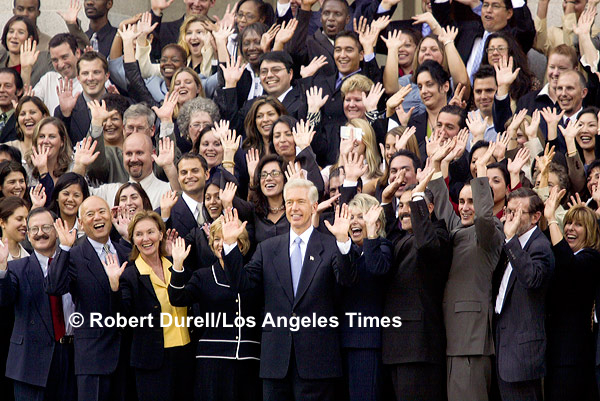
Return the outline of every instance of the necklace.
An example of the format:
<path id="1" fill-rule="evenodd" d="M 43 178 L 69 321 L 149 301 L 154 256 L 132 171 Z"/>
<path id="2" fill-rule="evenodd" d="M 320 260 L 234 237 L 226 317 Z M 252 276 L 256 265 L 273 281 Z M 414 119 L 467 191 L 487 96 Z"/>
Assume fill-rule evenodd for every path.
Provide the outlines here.
<path id="1" fill-rule="evenodd" d="M 270 213 L 277 213 L 285 209 L 285 205 L 284 204 L 278 207 L 274 208 L 268 207 Z"/>

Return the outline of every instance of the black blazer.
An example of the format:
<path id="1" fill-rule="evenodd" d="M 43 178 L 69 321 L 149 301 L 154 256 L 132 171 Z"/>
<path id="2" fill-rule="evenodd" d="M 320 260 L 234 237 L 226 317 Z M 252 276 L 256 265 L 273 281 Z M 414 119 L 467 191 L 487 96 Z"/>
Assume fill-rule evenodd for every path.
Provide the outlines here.
<path id="1" fill-rule="evenodd" d="M 169 298 L 172 305 L 177 306 L 197 306 L 197 316 L 205 317 L 209 314 L 221 316 L 220 325 L 216 327 L 210 326 L 203 330 L 196 349 L 196 358 L 238 359 L 236 360 L 259 359 L 260 354 L 261 316 L 263 302 L 261 290 L 257 288 L 238 293 L 232 289 L 224 271 L 218 262 L 209 267 L 196 270 L 189 279 L 188 272 L 178 272 L 171 269 L 171 281 L 168 287 Z M 248 323 L 239 328 L 230 324 L 237 318 L 243 318 Z M 255 321 L 254 327 L 248 322 Z M 225 320 L 230 326 L 224 326 Z"/>
<path id="2" fill-rule="evenodd" d="M 499 377 L 506 382 L 515 382 L 539 379 L 545 375 L 546 369 L 545 361 L 546 345 L 545 320 L 545 307 L 546 293 L 555 262 L 550 242 L 537 227 L 523 249 L 516 236 L 504 245 L 499 267 L 494 272 L 494 295 L 498 294 L 498 289 L 508 263 L 511 262 L 512 272 L 508 281 L 503 306 L 500 314 L 496 316 L 496 355 Z"/>
<path id="3" fill-rule="evenodd" d="M 37 257 L 33 254 L 28 257 L 14 261 L 8 262 L 8 270 L 0 280 L 0 306 L 14 306 L 15 320 L 10 343 L 6 368 L 6 377 L 35 386 L 46 387 L 55 344 L 54 331 L 49 298 L 44 289 L 44 276 Z M 68 254 L 60 252 L 56 259 L 59 264 L 68 259 Z"/>
<path id="4" fill-rule="evenodd" d="M 178 200 L 171 210 L 170 216 L 166 223 L 167 228 L 171 228 L 176 229 L 180 237 L 184 238 L 196 227 L 198 227 L 198 223 L 191 210 L 190 210 L 182 196 L 179 196 Z M 160 215 L 160 207 L 156 210 Z M 199 212 L 203 213 L 203 209 Z"/>
<path id="5" fill-rule="evenodd" d="M 16 123 L 17 119 L 15 113 L 13 113 L 6 123 L 2 130 L 0 132 L 0 143 L 3 143 L 17 139 L 16 127 Z"/>
<path id="6" fill-rule="evenodd" d="M 268 239 L 259 244 L 250 262 L 244 266 L 242 255 L 237 247 L 224 257 L 225 272 L 233 289 L 240 292 L 256 287 L 261 288 L 264 295 L 264 307 L 265 317 L 276 320 L 280 317 L 288 319 L 317 316 L 323 318 L 339 320 L 337 316 L 337 303 L 334 295 L 339 284 L 351 285 L 356 280 L 356 268 L 351 264 L 349 255 L 341 255 L 334 238 L 314 230 L 308 242 L 305 257 L 296 295 L 293 292 L 289 252 L 290 235 L 286 234 Z M 304 379 L 316 379 L 342 377 L 342 366 L 339 335 L 338 329 L 330 325 L 326 327 L 306 328 L 300 327 L 298 331 L 293 331 L 280 325 L 267 324 L 262 327 L 260 378 L 281 379 L 287 375 L 293 349 L 299 376 Z"/>
<path id="7" fill-rule="evenodd" d="M 78 98 L 70 117 L 64 117 L 59 105 L 54 111 L 54 116 L 62 120 L 65 124 L 68 130 L 69 137 L 73 145 L 85 138 L 89 130 L 91 122 L 91 118 L 89 109 L 82 93 Z"/>
<path id="8" fill-rule="evenodd" d="M 206 266 L 211 265 L 216 262 L 216 258 L 209 245 L 207 236 L 202 228 L 196 225 L 184 238 L 186 242 L 186 245 L 190 245 L 191 247 L 190 253 L 184 262 L 185 268 L 193 271 Z"/>
<path id="9" fill-rule="evenodd" d="M 99 328 L 90 326 L 90 317 L 92 313 L 100 313 L 102 317 L 115 316 L 120 302 L 119 292 L 113 292 L 103 266 L 92 245 L 86 237 L 82 237 L 82 241 L 66 252 L 61 250 L 61 253 L 66 253 L 68 257 L 53 260 L 47 278 L 46 292 L 53 295 L 60 295 L 70 292 L 73 298 L 76 312 L 81 313 L 85 319 L 82 326 L 74 329 L 75 343 L 75 375 L 105 375 L 113 373 L 118 365 L 121 335 L 119 329 L 115 327 L 109 327 Z M 129 250 L 114 241 L 113 245 L 117 251 L 119 262 L 123 264 L 127 259 Z"/>
<path id="10" fill-rule="evenodd" d="M 152 47 L 151 54 L 153 61 L 161 59 L 161 51 L 164 46 L 171 43 L 178 43 L 179 31 L 185 17 L 185 14 L 179 19 L 173 21 L 162 23 L 162 16 L 156 16 L 151 10 L 152 24 L 157 23 L 158 24 L 154 31 L 154 37 L 152 41 Z"/>
<path id="11" fill-rule="evenodd" d="M 382 329 L 382 359 L 385 364 L 395 364 L 421 362 L 445 364 L 446 350 L 446 339 L 442 308 L 443 295 L 451 260 L 451 247 L 448 232 L 444 220 L 431 221 L 425 200 L 410 203 L 413 234 L 403 231 L 401 236 L 395 244 L 394 257 L 385 297 L 384 316 L 392 317 L 399 316 L 402 320 L 402 326 L 398 328 L 391 327 Z"/>

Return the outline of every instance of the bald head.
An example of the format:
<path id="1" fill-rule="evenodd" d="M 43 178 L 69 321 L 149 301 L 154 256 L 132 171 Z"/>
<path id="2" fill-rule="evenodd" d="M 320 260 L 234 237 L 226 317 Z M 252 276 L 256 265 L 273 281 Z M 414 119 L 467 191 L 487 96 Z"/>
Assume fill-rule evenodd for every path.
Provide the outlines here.
<path id="1" fill-rule="evenodd" d="M 104 244 L 108 241 L 110 233 L 112 227 L 111 220 L 110 208 L 107 202 L 102 198 L 95 196 L 91 196 L 84 200 L 79 209 L 80 223 L 86 235 L 93 240 Z"/>
<path id="2" fill-rule="evenodd" d="M 141 133 L 133 133 L 126 138 L 123 145 L 123 160 L 124 166 L 134 181 L 138 182 L 142 180 L 152 173 L 152 154 L 153 152 L 152 141 L 150 137 Z"/>

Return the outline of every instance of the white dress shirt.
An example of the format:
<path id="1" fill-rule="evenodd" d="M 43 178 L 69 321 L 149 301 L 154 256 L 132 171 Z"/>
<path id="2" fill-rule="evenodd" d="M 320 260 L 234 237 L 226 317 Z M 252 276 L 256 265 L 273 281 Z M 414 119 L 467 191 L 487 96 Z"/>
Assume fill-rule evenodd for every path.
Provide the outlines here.
<path id="1" fill-rule="evenodd" d="M 188 195 L 184 192 L 182 192 L 182 198 L 185 203 L 194 216 L 195 221 L 196 220 L 198 219 L 199 211 L 202 207 L 202 203 L 197 201 L 193 199 Z"/>
<path id="2" fill-rule="evenodd" d="M 151 202 L 153 210 L 160 207 L 160 200 L 162 195 L 171 189 L 170 184 L 157 178 L 154 173 L 150 173 L 147 177 L 138 182 L 146 192 Z M 118 190 L 124 183 L 109 183 L 107 184 L 103 184 L 96 188 L 90 188 L 91 195 L 98 196 L 106 200 L 110 207 L 114 207 L 114 199 Z M 136 181 L 130 178 L 129 182 L 134 182 Z"/>

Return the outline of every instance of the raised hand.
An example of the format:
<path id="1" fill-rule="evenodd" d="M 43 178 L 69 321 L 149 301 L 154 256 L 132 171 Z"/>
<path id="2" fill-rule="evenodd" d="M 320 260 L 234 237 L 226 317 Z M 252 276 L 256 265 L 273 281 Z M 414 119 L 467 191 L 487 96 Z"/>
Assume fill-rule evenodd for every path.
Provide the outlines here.
<path id="1" fill-rule="evenodd" d="M 399 90 L 387 100 L 386 105 L 388 117 L 392 116 L 401 106 L 406 96 L 410 93 L 412 89 L 411 85 L 407 85 L 399 88 Z"/>
<path id="2" fill-rule="evenodd" d="M 549 196 L 546 200 L 544 210 L 544 215 L 548 221 L 555 220 L 556 218 L 555 214 L 560 204 L 561 199 L 563 198 L 566 193 L 566 189 L 562 189 L 558 186 L 553 186 L 550 190 Z"/>
<path id="3" fill-rule="evenodd" d="M 521 217 L 523 213 L 522 205 L 519 204 L 517 210 L 512 212 L 511 214 L 507 214 L 505 223 L 504 224 L 504 228 L 505 238 L 509 239 L 513 238 L 516 234 L 521 221 Z"/>
<path id="4" fill-rule="evenodd" d="M 304 171 L 301 165 L 298 161 L 294 163 L 288 163 L 285 173 L 286 179 L 286 181 L 289 181 L 293 179 L 306 179 L 306 176 Z"/>
<path id="5" fill-rule="evenodd" d="M 137 39 L 139 43 L 146 44 L 146 41 L 149 34 L 153 32 L 158 25 L 158 23 L 152 24 L 152 16 L 150 12 L 144 12 L 141 17 L 137 24 L 137 30 L 140 34 Z"/>
<path id="6" fill-rule="evenodd" d="M 57 93 L 59 101 L 60 110 L 64 117 L 69 117 L 71 114 L 76 104 L 78 97 L 82 94 L 79 92 L 73 96 L 73 80 L 71 79 L 65 80 L 64 78 L 59 80 L 59 83 L 57 87 Z"/>
<path id="7" fill-rule="evenodd" d="M 100 152 L 95 152 L 96 147 L 98 142 L 91 137 L 86 137 L 81 141 L 77 143 L 75 147 L 74 162 L 75 165 L 83 166 L 85 168 L 92 164 L 97 158 Z"/>
<path id="8" fill-rule="evenodd" d="M 398 151 L 403 149 L 407 149 L 407 145 L 410 138 L 416 134 L 416 127 L 413 126 L 408 128 L 404 131 L 400 137 L 396 137 L 395 143 L 394 146 L 395 150 Z"/>
<path id="9" fill-rule="evenodd" d="M 496 145 L 495 150 L 493 155 L 498 162 L 503 160 L 505 157 L 506 150 L 510 141 L 510 137 L 506 133 L 501 133 L 497 134 L 496 141 Z"/>
<path id="10" fill-rule="evenodd" d="M 32 210 L 39 207 L 44 207 L 47 199 L 47 196 L 44 188 L 42 184 L 38 184 L 30 189 L 30 197 L 32 205 L 31 208 Z"/>
<path id="11" fill-rule="evenodd" d="M 152 109 L 155 113 L 162 123 L 169 123 L 173 121 L 172 117 L 176 106 L 177 106 L 179 97 L 179 92 L 176 91 L 166 94 L 165 98 L 160 108 L 153 106 Z"/>
<path id="12" fill-rule="evenodd" d="M 260 157 L 258 149 L 253 148 L 249 148 L 246 154 L 246 160 L 248 172 L 250 179 L 251 183 L 253 183 L 255 173 Z"/>
<path id="13" fill-rule="evenodd" d="M 315 133 L 311 125 L 308 121 L 300 120 L 292 130 L 293 135 L 295 144 L 298 147 L 302 150 L 310 146 Z"/>
<path id="14" fill-rule="evenodd" d="M 527 113 L 527 109 L 521 109 L 519 112 L 514 114 L 510 123 L 506 131 L 510 138 L 512 138 L 516 140 L 517 136 L 517 132 L 519 128 L 523 122 Z"/>
<path id="15" fill-rule="evenodd" d="M 306 66 L 301 66 L 300 70 L 300 74 L 302 78 L 306 78 L 312 76 L 323 67 L 328 64 L 326 56 L 322 56 L 317 57 L 313 58 L 310 63 Z"/>
<path id="16" fill-rule="evenodd" d="M 592 27 L 594 23 L 596 14 L 596 7 L 590 7 L 588 3 L 588 7 L 583 11 L 578 20 L 576 26 L 573 27 L 573 33 L 579 36 L 590 35 L 591 33 Z"/>
<path id="17" fill-rule="evenodd" d="M 107 109 L 105 100 L 97 101 L 99 100 L 92 100 L 87 102 L 91 115 L 91 124 L 98 127 L 102 126 L 104 122 L 111 118 L 114 115 L 118 114 L 118 110 L 114 110 L 108 111 Z"/>
<path id="18" fill-rule="evenodd" d="M 228 37 L 229 37 L 235 33 L 235 31 L 233 27 L 233 25 L 228 25 L 220 23 L 216 25 L 218 29 L 212 32 L 212 35 L 216 43 L 227 43 Z"/>
<path id="19" fill-rule="evenodd" d="M 544 154 L 541 156 L 536 156 L 536 163 L 537 167 L 541 174 L 549 172 L 549 167 L 552 161 L 555 154 L 555 146 L 550 147 L 548 142 L 545 147 Z"/>
<path id="20" fill-rule="evenodd" d="M 178 198 L 176 191 L 170 190 L 162 194 L 160 202 L 161 216 L 163 218 L 170 218 L 170 214 L 172 209 L 177 202 Z"/>
<path id="21" fill-rule="evenodd" d="M 377 110 L 379 101 L 385 90 L 382 84 L 378 82 L 371 88 L 368 95 L 361 91 L 362 101 L 366 111 L 368 112 Z"/>
<path id="22" fill-rule="evenodd" d="M 233 201 L 235 197 L 237 189 L 237 185 L 232 182 L 227 182 L 224 189 L 219 189 L 219 198 L 222 204 L 223 210 L 228 208 L 233 207 Z"/>
<path id="23" fill-rule="evenodd" d="M 359 178 L 366 174 L 368 170 L 368 166 L 364 162 L 364 156 L 359 154 L 355 152 L 350 152 L 347 154 L 341 154 L 343 164 L 345 173 L 345 179 L 350 181 L 357 182 Z"/>
<path id="24" fill-rule="evenodd" d="M 380 30 L 373 26 L 373 24 L 369 26 L 366 25 L 366 20 L 362 15 L 359 20 L 361 20 L 360 27 L 361 30 L 356 32 L 359 33 L 359 41 L 363 47 L 364 54 L 372 54 L 373 52 L 379 36 Z M 389 18 L 387 22 L 389 23 Z"/>
<path id="25" fill-rule="evenodd" d="M 514 61 L 512 56 L 507 59 L 506 56 L 503 56 L 497 65 L 493 65 L 496 72 L 496 77 L 498 88 L 502 88 L 502 92 L 498 94 L 502 96 L 507 94 L 510 86 L 516 79 L 520 71 L 520 67 L 513 70 Z"/>
<path id="26" fill-rule="evenodd" d="M 431 12 L 424 12 L 426 13 L 419 14 L 412 17 L 410 17 L 414 20 L 413 25 L 421 24 L 425 23 L 431 27 L 432 33 L 435 29 L 436 28 L 441 26 L 439 24 Z"/>
<path id="27" fill-rule="evenodd" d="M 264 53 L 268 53 L 271 49 L 271 45 L 274 40 L 276 35 L 279 31 L 281 27 L 280 25 L 272 25 L 268 30 L 268 31 L 263 34 L 261 38 L 260 45 Z"/>
<path id="28" fill-rule="evenodd" d="M 465 95 L 466 87 L 462 83 L 458 83 L 456 88 L 454 92 L 454 96 L 452 98 L 448 103 L 448 105 L 454 105 L 459 107 L 465 109 L 467 105 L 465 100 L 463 100 Z"/>
<path id="29" fill-rule="evenodd" d="M 387 16 L 382 16 L 372 21 L 371 26 L 371 28 L 375 30 L 377 33 L 377 35 L 385 29 L 386 29 L 390 22 L 391 18 L 389 15 Z"/>
<path id="30" fill-rule="evenodd" d="M 64 20 L 66 24 L 76 24 L 77 22 L 78 15 L 82 8 L 82 4 L 77 0 L 70 0 L 69 7 L 66 11 L 57 11 L 57 14 Z"/>
<path id="31" fill-rule="evenodd" d="M 124 207 L 116 207 L 111 210 L 112 212 L 112 223 L 115 228 L 122 238 L 129 242 L 128 231 L 128 227 L 133 217 L 134 213 L 133 211 L 128 210 Z"/>
<path id="32" fill-rule="evenodd" d="M 533 113 L 531 123 L 528 123 L 526 119 L 524 122 L 525 133 L 529 141 L 537 138 L 538 134 L 539 125 L 541 120 L 541 113 L 537 108 Z"/>
<path id="33" fill-rule="evenodd" d="M 238 217 L 238 213 L 236 209 L 224 209 L 223 214 L 222 230 L 223 240 L 224 244 L 231 245 L 236 243 L 240 235 L 244 232 L 247 223 L 245 220 L 241 225 Z"/>
<path id="34" fill-rule="evenodd" d="M 172 246 L 172 250 L 171 252 L 173 260 L 173 269 L 176 271 L 183 271 L 182 267 L 184 261 L 188 256 L 191 249 L 191 245 L 186 245 L 184 238 L 178 237 L 174 242 Z"/>
<path id="35" fill-rule="evenodd" d="M 220 25 L 231 26 L 233 26 L 235 22 L 235 11 L 237 8 L 238 1 L 234 5 L 228 4 L 222 19 L 215 15 L 213 15 L 213 19 Z"/>
<path id="36" fill-rule="evenodd" d="M 441 43 L 445 45 L 449 43 L 454 42 L 458 34 L 458 27 L 448 26 L 445 28 L 441 28 L 441 32 L 439 36 L 438 34 L 438 39 Z"/>
<path id="37" fill-rule="evenodd" d="M 105 272 L 109 279 L 110 284 L 112 291 L 118 291 L 119 287 L 119 280 L 128 262 L 124 262 L 119 266 L 118 256 L 113 254 L 108 254 L 106 257 L 106 261 L 102 261 Z"/>
<path id="38" fill-rule="evenodd" d="M 326 220 L 325 221 L 325 227 L 329 230 L 331 234 L 335 236 L 337 241 L 343 243 L 347 242 L 349 238 L 348 236 L 350 224 L 350 215 L 347 204 L 343 204 L 341 207 L 338 205 L 335 210 L 335 219 L 333 225 Z"/>
<path id="39" fill-rule="evenodd" d="M 522 147 L 517 153 L 513 159 L 509 159 L 507 166 L 507 168 L 510 174 L 519 175 L 522 169 L 530 160 L 530 150 L 526 147 Z"/>
<path id="40" fill-rule="evenodd" d="M 498 142 L 490 142 L 487 151 L 483 155 L 483 156 L 477 159 L 476 163 L 476 171 L 477 177 L 486 177 L 487 171 L 487 166 L 491 157 L 492 157 L 495 152 L 496 147 Z"/>
<path id="41" fill-rule="evenodd" d="M 37 42 L 35 42 L 31 36 L 20 46 L 20 55 L 19 53 L 20 60 L 20 64 L 22 69 L 27 68 L 32 68 L 36 62 L 38 58 L 40 52 L 37 48 Z"/>
<path id="42" fill-rule="evenodd" d="M 572 194 L 570 197 L 570 202 L 567 202 L 567 204 L 568 208 L 572 208 L 577 205 L 585 205 L 578 192 L 576 192 L 574 197 Z M 600 187 L 600 186 L 596 186 L 596 189 L 594 189 L 594 192 L 596 192 L 598 187 Z"/>
<path id="43" fill-rule="evenodd" d="M 389 203 L 393 200 L 394 195 L 404 181 L 405 175 L 405 171 L 401 170 L 396 176 L 394 180 L 390 181 L 390 182 L 382 192 L 382 203 Z"/>
<path id="44" fill-rule="evenodd" d="M 383 208 L 379 205 L 372 205 L 367 212 L 368 213 L 363 214 L 363 219 L 365 223 L 367 231 L 367 237 L 370 239 L 374 239 L 378 237 L 377 233 L 378 229 L 377 225 L 379 218 L 383 212 Z"/>
<path id="45" fill-rule="evenodd" d="M 122 40 L 124 46 L 127 46 L 127 44 L 133 44 L 133 42 L 142 34 L 136 30 L 136 25 L 134 24 L 130 24 L 129 25 L 125 25 L 122 29 L 118 30 L 118 33 Z"/>
<path id="46" fill-rule="evenodd" d="M 230 122 L 227 120 L 221 120 L 219 121 L 214 123 L 214 127 L 210 131 L 218 138 L 220 138 L 228 134 L 229 130 Z"/>
<path id="47" fill-rule="evenodd" d="M 68 247 L 72 247 L 74 243 L 77 238 L 77 229 L 70 230 L 66 221 L 64 221 L 59 217 L 54 223 L 54 227 L 55 227 L 60 244 Z"/>
<path id="48" fill-rule="evenodd" d="M 381 36 L 382 41 L 385 43 L 388 50 L 388 54 L 393 54 L 397 53 L 400 48 L 404 45 L 405 41 L 402 37 L 402 31 L 394 29 L 393 31 L 388 31 L 388 37 Z"/>
<path id="49" fill-rule="evenodd" d="M 223 148 L 224 155 L 222 160 L 229 161 L 233 161 L 235 154 L 239 148 L 241 140 L 241 134 L 239 137 L 236 133 L 236 130 L 227 130 L 227 132 L 219 137 Z"/>
<path id="50" fill-rule="evenodd" d="M 574 119 L 570 119 L 569 122 L 566 127 L 560 126 L 558 127 L 565 138 L 566 141 L 572 141 L 574 142 L 577 135 L 583 127 Z"/>
<path id="51" fill-rule="evenodd" d="M 232 57 L 226 62 L 224 67 L 221 63 L 220 65 L 221 69 L 222 69 L 226 88 L 235 88 L 238 82 L 241 78 L 246 67 L 246 64 L 242 64 L 242 60 L 241 56 L 238 56 L 237 61 L 234 62 L 234 58 Z"/>
<path id="52" fill-rule="evenodd" d="M 433 157 L 433 156 L 441 145 L 442 143 L 442 138 L 439 134 L 437 130 L 434 130 L 429 138 L 425 138 L 426 144 L 426 152 L 428 157 Z"/>
<path id="53" fill-rule="evenodd" d="M 166 137 L 159 140 L 159 155 L 153 154 L 152 153 L 152 157 L 155 163 L 160 167 L 164 168 L 165 166 L 172 165 L 174 161 L 175 153 L 175 145 L 173 141 L 168 137 Z"/>
<path id="54" fill-rule="evenodd" d="M 419 181 L 417 185 L 413 191 L 413 193 L 424 192 L 433 175 L 436 172 L 431 164 L 426 166 L 424 170 L 419 174 Z"/>
<path id="55" fill-rule="evenodd" d="M 174 229 L 168 229 L 166 233 L 166 237 L 165 246 L 167 256 L 172 256 L 173 245 L 179 236 L 178 232 Z"/>
<path id="56" fill-rule="evenodd" d="M 556 108 L 544 107 L 546 108 L 541 109 L 541 114 L 548 126 L 552 125 L 556 127 L 558 124 L 562 119 L 564 115 L 564 110 L 560 111 L 560 114 L 559 111 L 558 113 Z"/>
<path id="57" fill-rule="evenodd" d="M 290 41 L 298 25 L 298 20 L 294 18 L 287 22 L 284 21 L 281 26 L 275 37 L 275 41 L 273 50 L 283 50 L 284 45 Z"/>
<path id="58" fill-rule="evenodd" d="M 313 86 L 306 91 L 308 109 L 308 113 L 318 113 L 325 104 L 330 96 L 328 95 L 323 96 L 323 92 L 322 88 L 320 88 Z"/>
<path id="59" fill-rule="evenodd" d="M 488 124 L 488 117 L 483 118 L 481 114 L 477 111 L 473 111 L 468 114 L 466 122 L 467 126 L 471 133 L 473 137 L 473 143 L 477 142 L 484 139 L 484 134 L 487 128 Z"/>
<path id="60" fill-rule="evenodd" d="M 32 147 L 31 161 L 33 165 L 38 171 L 40 175 L 48 173 L 48 160 L 49 148 L 45 147 L 36 147 Z"/>
<path id="61" fill-rule="evenodd" d="M 169 7 L 173 2 L 175 0 L 151 0 L 151 8 L 152 10 L 157 16 L 161 16 L 163 11 Z"/>

